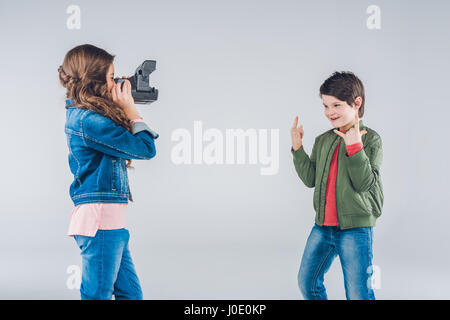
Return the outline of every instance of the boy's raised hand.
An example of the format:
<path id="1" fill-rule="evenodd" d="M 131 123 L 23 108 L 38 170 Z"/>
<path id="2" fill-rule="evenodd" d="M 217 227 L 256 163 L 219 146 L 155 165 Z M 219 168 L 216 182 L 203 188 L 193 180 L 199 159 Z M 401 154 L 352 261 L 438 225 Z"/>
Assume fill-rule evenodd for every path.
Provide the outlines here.
<path id="1" fill-rule="evenodd" d="M 302 139 L 304 134 L 303 127 L 301 124 L 299 128 L 297 128 L 298 122 L 298 116 L 296 116 L 293 126 L 291 129 L 292 148 L 293 148 L 294 151 L 298 150 L 302 145 Z"/>
<path id="2" fill-rule="evenodd" d="M 357 143 L 362 142 L 362 138 L 361 140 L 362 135 L 367 133 L 367 131 L 365 130 L 360 131 L 359 124 L 359 117 L 358 112 L 356 112 L 355 117 L 355 121 L 354 126 L 349 129 L 344 133 L 341 132 L 335 129 L 333 130 L 335 133 L 343 138 L 346 145 L 351 145 Z"/>

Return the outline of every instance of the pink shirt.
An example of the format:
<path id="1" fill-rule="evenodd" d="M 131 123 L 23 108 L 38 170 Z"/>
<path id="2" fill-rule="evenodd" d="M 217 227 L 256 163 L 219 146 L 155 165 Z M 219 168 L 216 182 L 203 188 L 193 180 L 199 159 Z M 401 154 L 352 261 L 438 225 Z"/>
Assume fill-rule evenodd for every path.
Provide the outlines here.
<path id="1" fill-rule="evenodd" d="M 108 230 L 124 228 L 126 215 L 127 204 L 121 203 L 88 203 L 76 206 L 71 212 L 70 219 L 69 229 L 67 234 L 68 236 L 81 235 L 94 237 L 98 229 L 103 230 Z M 132 123 L 139 122 L 143 122 L 142 118 L 132 119 Z"/>

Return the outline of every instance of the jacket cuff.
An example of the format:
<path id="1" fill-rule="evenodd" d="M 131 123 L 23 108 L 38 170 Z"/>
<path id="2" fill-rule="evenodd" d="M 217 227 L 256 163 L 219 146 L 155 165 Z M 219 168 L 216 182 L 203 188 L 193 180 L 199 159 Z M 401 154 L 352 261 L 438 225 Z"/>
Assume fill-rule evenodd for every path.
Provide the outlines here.
<path id="1" fill-rule="evenodd" d="M 292 153 L 295 160 L 301 160 L 309 158 L 305 151 L 302 144 L 302 146 L 300 148 L 295 151 L 294 150 L 292 146 L 291 147 L 291 153 Z"/>
<path id="2" fill-rule="evenodd" d="M 153 139 L 157 139 L 159 136 L 159 134 L 148 127 L 146 123 L 144 122 L 138 121 L 140 122 L 134 122 L 131 127 L 131 131 L 133 135 L 137 134 L 137 133 L 142 131 L 146 131 L 150 134 Z"/>
<path id="3" fill-rule="evenodd" d="M 143 118 L 135 118 L 137 119 L 133 119 L 131 120 L 132 124 L 136 122 L 143 122 L 144 121 Z"/>
<path id="4" fill-rule="evenodd" d="M 368 157 L 365 152 L 364 149 L 361 149 L 361 150 L 354 154 L 354 155 L 346 157 L 348 165 L 348 167 L 353 168 L 358 168 L 363 166 L 370 162 Z"/>
<path id="5" fill-rule="evenodd" d="M 350 157 L 361 150 L 363 147 L 362 141 L 354 144 L 346 146 L 346 150 L 349 157 Z"/>

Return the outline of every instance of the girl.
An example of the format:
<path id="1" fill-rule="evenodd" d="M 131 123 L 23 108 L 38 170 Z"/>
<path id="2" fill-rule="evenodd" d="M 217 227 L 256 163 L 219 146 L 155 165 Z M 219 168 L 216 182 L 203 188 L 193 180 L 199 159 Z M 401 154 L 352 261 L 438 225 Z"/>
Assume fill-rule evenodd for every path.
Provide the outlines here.
<path id="1" fill-rule="evenodd" d="M 114 82 L 114 56 L 95 46 L 86 44 L 75 47 L 67 53 L 62 64 L 58 69 L 60 82 L 67 91 L 65 131 L 69 150 L 69 166 L 75 178 L 68 191 L 75 206 L 71 214 L 68 235 L 73 237 L 81 250 L 82 264 L 82 280 L 80 289 L 81 299 L 112 299 L 112 294 L 117 299 L 143 299 L 142 291 L 129 250 L 129 232 L 125 227 L 126 205 L 132 197 L 128 183 L 127 168 L 131 168 L 131 159 L 152 159 L 156 153 L 154 141 L 159 135 L 144 123 L 134 104 L 130 82 L 126 79 L 123 88 Z"/>
<path id="2" fill-rule="evenodd" d="M 365 126 L 359 118 L 363 116 L 365 97 L 363 83 L 351 72 L 336 72 L 320 86 L 320 93 L 324 106 L 325 116 L 336 129 L 330 130 L 316 137 L 310 157 L 305 152 L 302 141 L 304 133 L 302 124 L 298 129 L 298 116 L 291 130 L 293 160 L 297 174 L 307 187 L 314 188 L 314 198 L 315 222 L 306 244 L 298 275 L 298 284 L 305 299 L 327 299 L 326 290 L 323 283 L 325 274 L 329 269 L 334 258 L 339 256 L 343 271 L 346 299 L 376 299 L 371 285 L 373 227 L 381 212 L 384 198 L 380 174 L 382 159 L 382 140 L 376 131 Z"/>

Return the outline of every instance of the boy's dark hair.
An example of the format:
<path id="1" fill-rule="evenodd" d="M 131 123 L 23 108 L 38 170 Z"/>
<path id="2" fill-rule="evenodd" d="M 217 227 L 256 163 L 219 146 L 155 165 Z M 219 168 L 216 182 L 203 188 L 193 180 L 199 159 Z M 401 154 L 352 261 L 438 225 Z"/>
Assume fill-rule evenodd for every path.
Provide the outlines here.
<path id="1" fill-rule="evenodd" d="M 363 84 L 361 80 L 353 73 L 349 71 L 345 71 L 341 72 L 335 71 L 320 87 L 320 98 L 323 94 L 333 96 L 342 101 L 345 101 L 348 105 L 353 106 L 356 97 L 361 96 L 362 102 L 358 112 L 359 117 L 362 118 L 364 114 L 365 92 Z"/>

